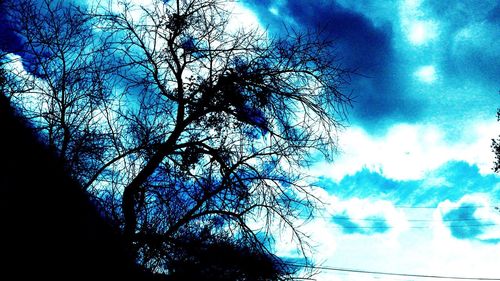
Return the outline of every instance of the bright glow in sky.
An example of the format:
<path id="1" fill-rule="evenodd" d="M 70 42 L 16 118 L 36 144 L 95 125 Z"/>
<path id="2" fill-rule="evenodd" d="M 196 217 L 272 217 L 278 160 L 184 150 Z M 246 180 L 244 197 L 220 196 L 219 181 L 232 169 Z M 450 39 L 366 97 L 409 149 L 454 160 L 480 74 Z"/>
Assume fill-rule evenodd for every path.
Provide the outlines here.
<path id="1" fill-rule="evenodd" d="M 228 28 L 234 28 L 235 31 L 239 28 L 259 28 L 264 29 L 260 25 L 257 16 L 250 10 L 234 1 L 231 1 L 226 7 L 230 12 L 231 10 L 233 16 L 228 24 Z"/>
<path id="2" fill-rule="evenodd" d="M 426 65 L 428 66 L 423 66 L 418 69 L 415 73 L 415 74 L 420 81 L 427 83 L 432 83 L 437 79 L 436 70 L 434 66 L 432 65 Z"/>
<path id="3" fill-rule="evenodd" d="M 408 29 L 406 30 L 408 38 L 413 45 L 420 45 L 436 37 L 436 29 L 435 25 L 431 22 L 425 21 L 415 21 L 410 24 Z"/>
<path id="4" fill-rule="evenodd" d="M 271 7 L 270 9 L 269 7 L 269 12 L 276 16 L 280 15 L 279 14 L 279 10 L 275 7 Z"/>
<path id="5" fill-rule="evenodd" d="M 417 46 L 422 45 L 433 39 L 437 38 L 438 26 L 436 22 L 427 18 L 425 14 L 422 10 L 422 1 L 418 0 L 408 0 L 402 2 L 399 9 L 400 11 L 400 20 L 402 29 L 410 43 Z"/>

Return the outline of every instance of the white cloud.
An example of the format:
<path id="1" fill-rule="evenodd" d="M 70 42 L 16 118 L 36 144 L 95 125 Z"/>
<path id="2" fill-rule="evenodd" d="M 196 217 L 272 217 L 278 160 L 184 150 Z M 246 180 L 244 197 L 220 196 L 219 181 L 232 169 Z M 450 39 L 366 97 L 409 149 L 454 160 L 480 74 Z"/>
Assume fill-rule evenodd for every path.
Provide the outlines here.
<path id="1" fill-rule="evenodd" d="M 428 261 L 425 268 L 433 272 L 448 272 L 448 275 L 476 277 L 482 277 L 499 278 L 499 273 L 496 263 L 500 258 L 500 244 L 489 244 L 477 241 L 466 239 L 458 239 L 452 236 L 450 229 L 440 220 L 436 220 L 433 229 L 432 238 L 424 247 L 428 248 Z M 445 201 L 438 206 L 434 213 L 434 217 L 441 218 L 442 215 L 461 206 L 465 203 L 471 203 L 480 207 L 474 212 L 474 217 L 483 220 L 490 220 L 498 224 L 500 216 L 491 206 L 487 195 L 481 194 L 474 194 L 470 195 L 466 195 L 456 202 Z M 486 232 L 477 238 L 484 239 L 494 237 L 498 238 L 499 233 L 498 226 L 490 228 L 485 228 Z"/>
<path id="2" fill-rule="evenodd" d="M 229 10 L 231 14 L 230 20 L 227 27 L 231 30 L 238 30 L 238 28 L 247 29 L 258 29 L 262 31 L 265 29 L 260 25 L 258 18 L 255 13 L 251 10 L 238 3 L 237 1 L 229 1 L 225 4 L 225 8 Z"/>
<path id="3" fill-rule="evenodd" d="M 44 94 L 48 91 L 49 87 L 47 81 L 37 77 L 25 70 L 23 63 L 23 58 L 20 56 L 15 54 L 9 53 L 4 58 L 2 67 L 7 71 L 6 79 L 13 81 L 8 83 L 5 93 L 7 95 L 16 97 L 12 100 L 14 103 L 22 101 L 22 103 L 17 104 L 22 108 L 26 109 L 30 112 L 37 112 L 41 109 L 45 110 L 48 105 L 43 98 Z M 31 121 L 36 122 L 36 119 Z"/>
<path id="4" fill-rule="evenodd" d="M 40 84 L 40 79 L 38 79 L 34 76 L 25 70 L 23 64 L 23 58 L 17 54 L 9 53 L 5 55 L 5 56 L 1 62 L 3 67 L 7 71 L 8 75 L 8 79 L 13 79 L 17 81 L 19 85 L 17 86 L 19 91 L 24 92 L 28 89 L 37 88 L 38 84 Z"/>
<path id="5" fill-rule="evenodd" d="M 128 4 L 127 5 L 128 12 L 133 22 L 138 23 L 145 19 L 144 16 L 145 14 L 144 9 L 149 10 L 154 10 L 156 5 L 163 5 L 163 1 L 153 0 L 131 0 L 127 1 L 111 0 L 103 2 L 98 0 L 87 0 L 87 3 L 91 6 L 97 6 L 105 9 L 110 9 L 114 12 L 123 12 L 124 8 L 125 8 L 124 3 Z M 256 14 L 251 10 L 236 1 L 227 0 L 222 2 L 222 8 L 230 13 L 229 21 L 227 25 L 227 31 L 236 31 L 241 28 L 246 29 L 257 29 L 264 30 L 260 24 Z M 175 2 L 167 3 L 164 5 L 175 8 Z"/>
<path id="6" fill-rule="evenodd" d="M 464 161 L 478 166 L 482 175 L 492 173 L 491 168 L 493 161 L 493 154 L 490 149 L 491 139 L 495 137 L 499 129 L 499 124 L 493 120 L 488 121 L 471 121 L 464 125 L 462 132 L 452 139 L 443 128 L 433 125 L 419 125 L 397 124 L 388 129 L 387 133 L 382 136 L 371 136 L 361 128 L 357 127 L 349 128 L 340 135 L 340 147 L 342 151 L 334 163 L 319 162 L 308 171 L 311 175 L 327 177 L 338 181 L 347 175 L 352 175 L 364 168 L 377 172 L 388 178 L 396 180 L 411 180 L 424 179 L 429 173 L 449 161 Z"/>
<path id="7" fill-rule="evenodd" d="M 323 207 L 320 211 L 317 218 L 306 224 L 306 228 L 314 231 L 307 231 L 312 234 L 312 240 L 323 246 L 324 242 L 335 243 L 335 238 L 325 240 L 325 234 L 329 233 L 335 237 L 343 233 L 342 227 L 333 221 L 333 217 L 344 217 L 349 219 L 362 227 L 371 227 L 372 225 L 368 219 L 375 219 L 385 221 L 387 225 L 390 229 L 388 231 L 375 234 L 385 246 L 390 247 L 395 245 L 400 234 L 408 229 L 409 225 L 406 216 L 402 210 L 395 208 L 391 202 L 383 200 L 375 200 L 355 198 L 347 200 L 342 200 L 336 196 L 330 194 L 322 188 L 315 188 L 310 192 L 323 203 Z"/>
<path id="8" fill-rule="evenodd" d="M 10 54 L 6 54 L 4 59 L 5 63 L 1 65 L 5 68 L 5 70 L 15 73 L 15 75 L 26 75 L 26 70 L 25 72 L 22 62 L 22 58 L 18 55 L 14 55 L 16 54 L 8 53 Z"/>
<path id="9" fill-rule="evenodd" d="M 331 259 L 323 265 L 339 268 L 395 273 L 448 276 L 499 278 L 498 269 L 497 271 L 500 247 L 452 239 L 444 240 L 435 239 L 426 231 L 415 231 L 402 238 L 401 250 L 393 250 L 382 246 L 370 237 L 363 239 L 358 238 L 350 239 L 342 237 L 336 239 L 342 241 L 344 247 L 332 255 Z M 341 281 L 366 280 L 399 280 L 406 281 L 418 279 L 408 279 L 401 277 L 376 275 L 372 274 L 350 273 L 324 270 L 314 278 L 321 281 L 337 280 Z"/>
<path id="10" fill-rule="evenodd" d="M 500 215 L 492 209 L 486 195 L 479 194 L 467 195 L 456 202 L 445 201 L 435 209 L 398 209 L 388 202 L 384 201 L 373 201 L 357 199 L 342 201 L 325 193 L 318 192 L 322 200 L 329 203 L 328 212 L 338 212 L 348 210 L 349 215 L 361 217 L 382 213 L 388 219 L 388 223 L 402 229 L 395 235 L 390 232 L 373 235 L 345 234 L 338 230 L 336 224 L 330 220 L 316 221 L 311 222 L 312 235 L 317 238 L 326 233 L 329 238 L 319 241 L 317 249 L 319 253 L 315 256 L 322 266 L 348 269 L 430 275 L 498 278 L 497 262 L 500 257 L 500 244 L 488 244 L 470 240 L 461 240 L 452 236 L 449 230 L 442 221 L 442 215 L 452 209 L 460 206 L 464 203 L 472 203 L 485 207 L 477 209 L 474 217 L 493 220 L 498 223 Z M 340 281 L 365 280 L 385 280 L 390 276 L 378 276 L 370 274 L 353 273 L 325 270 L 315 277 L 318 280 L 336 280 Z M 424 222 L 409 221 L 408 219 L 423 219 L 428 221 Z M 408 280 L 404 278 L 391 276 L 397 280 Z M 486 233 L 489 238 L 494 234 Z M 328 248 L 332 244 L 336 244 L 333 248 Z"/>

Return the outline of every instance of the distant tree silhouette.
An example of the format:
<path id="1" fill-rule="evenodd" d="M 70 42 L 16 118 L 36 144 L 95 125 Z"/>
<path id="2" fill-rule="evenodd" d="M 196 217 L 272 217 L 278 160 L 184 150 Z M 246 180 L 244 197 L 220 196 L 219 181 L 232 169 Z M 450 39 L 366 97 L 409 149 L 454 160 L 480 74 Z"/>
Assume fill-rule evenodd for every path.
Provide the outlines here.
<path id="1" fill-rule="evenodd" d="M 289 232 L 304 255 L 308 246 L 307 237 L 300 227 L 312 214 L 319 202 L 302 172 L 310 156 L 318 153 L 330 158 L 336 148 L 336 131 L 342 124 L 350 98 L 339 91 L 347 72 L 339 67 L 332 44 L 314 33 L 303 33 L 290 29 L 285 37 L 275 37 L 258 29 L 236 29 L 229 22 L 235 16 L 226 8 L 231 1 L 211 0 L 154 1 L 152 6 L 136 6 L 126 1 L 115 1 L 112 6 L 78 7 L 63 1 L 38 1 L 23 0 L 11 7 L 12 26 L 23 40 L 22 58 L 28 73 L 24 76 L 10 72 L 8 97 L 21 106 L 74 177 L 94 196 L 108 216 L 119 225 L 138 262 L 154 271 L 169 272 L 191 260 L 214 262 L 212 272 L 219 272 L 218 266 L 230 260 L 207 260 L 202 256 L 225 247 L 229 254 L 237 248 L 244 258 L 256 258 L 278 270 L 281 279 L 288 274 L 283 263 L 272 254 L 272 242 L 277 231 Z M 181 246 L 192 243 L 202 243 L 197 253 Z M 186 259 L 171 259 L 174 251 L 185 252 Z M 200 237 L 213 237 L 204 242 Z M 264 281 L 275 277 L 261 277 Z"/>
<path id="2" fill-rule="evenodd" d="M 495 155 L 495 160 L 493 170 L 497 173 L 499 173 L 500 171 L 500 136 L 495 140 L 496 139 L 492 139 L 492 143 L 491 147 L 493 152 Z M 497 121 L 499 121 L 500 123 L 500 109 L 498 109 L 497 112 Z"/>
<path id="3" fill-rule="evenodd" d="M 214 281 L 219 280 L 223 281 L 250 280 L 283 280 L 287 279 L 295 272 L 293 268 L 280 261 L 278 257 L 262 252 L 251 245 L 246 245 L 244 241 L 236 241 L 233 239 L 203 235 L 201 236 L 188 236 L 173 242 L 174 247 L 169 251 L 168 266 L 172 277 L 177 280 L 201 280 Z"/>

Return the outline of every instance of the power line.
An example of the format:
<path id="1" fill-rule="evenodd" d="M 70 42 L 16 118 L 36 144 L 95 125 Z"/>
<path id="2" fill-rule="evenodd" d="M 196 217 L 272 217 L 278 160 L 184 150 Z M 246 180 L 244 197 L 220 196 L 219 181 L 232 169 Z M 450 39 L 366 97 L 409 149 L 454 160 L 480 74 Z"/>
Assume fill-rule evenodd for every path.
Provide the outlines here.
<path id="1" fill-rule="evenodd" d="M 471 221 L 481 221 L 481 219 L 477 218 L 472 218 L 468 219 L 444 219 L 440 220 L 430 219 L 409 219 L 404 221 L 413 222 L 430 222 L 439 221 L 450 222 Z M 375 218 L 354 218 L 338 216 L 334 215 L 329 218 L 335 219 L 341 220 L 362 221 L 382 222 L 386 222 L 387 220 L 380 218 L 379 219 Z M 328 218 L 330 217 L 326 216 L 322 216 L 322 218 Z"/>
<path id="2" fill-rule="evenodd" d="M 393 206 L 396 208 L 405 209 L 438 209 L 438 206 L 410 206 L 398 205 Z M 453 209 L 462 209 L 479 208 L 491 208 L 491 206 L 479 206 L 475 205 L 473 206 L 461 206 L 453 207 Z"/>
<path id="3" fill-rule="evenodd" d="M 500 281 L 500 278 L 471 277 L 454 276 L 432 275 L 401 273 L 390 272 L 374 271 L 364 270 L 345 268 L 325 266 L 315 266 L 302 264 L 286 263 L 289 265 L 298 267 L 315 269 L 332 271 L 353 273 L 368 274 L 390 276 L 408 277 L 423 278 L 443 279 L 464 280 L 481 280 Z"/>
<path id="4" fill-rule="evenodd" d="M 387 225 L 389 226 L 345 226 L 335 227 L 335 229 L 390 229 L 395 227 L 391 226 Z M 466 225 L 468 224 L 462 225 L 443 225 L 449 228 L 460 228 L 477 227 L 492 226 L 496 226 L 499 224 L 490 223 L 487 223 L 483 224 L 476 224 Z M 424 229 L 433 228 L 433 226 L 431 225 L 425 225 L 421 226 L 409 226 L 406 228 L 415 229 Z"/>
<path id="5" fill-rule="evenodd" d="M 499 225 L 496 223 L 494 223 L 490 220 L 486 220 L 478 218 L 465 218 L 461 219 L 440 219 L 442 220 L 434 219 L 409 219 L 404 221 L 411 222 L 447 222 L 451 223 L 456 222 L 478 222 L 475 224 L 462 224 L 458 225 L 454 224 L 444 224 L 445 226 L 452 227 L 473 227 L 490 226 Z M 360 221 L 376 223 L 385 223 L 389 221 L 382 218 L 353 218 L 342 216 L 336 216 L 334 215 L 330 217 L 328 216 L 321 216 L 321 218 L 336 220 L 341 220 L 350 221 L 354 223 Z M 385 228 L 391 226 L 386 226 L 380 225 L 382 226 L 367 226 L 367 228 Z M 410 226 L 410 228 L 414 227 L 419 228 L 426 227 L 426 225 L 418 225 L 416 226 Z M 358 228 L 353 226 L 352 228 Z M 346 226 L 347 228 L 350 226 Z"/>

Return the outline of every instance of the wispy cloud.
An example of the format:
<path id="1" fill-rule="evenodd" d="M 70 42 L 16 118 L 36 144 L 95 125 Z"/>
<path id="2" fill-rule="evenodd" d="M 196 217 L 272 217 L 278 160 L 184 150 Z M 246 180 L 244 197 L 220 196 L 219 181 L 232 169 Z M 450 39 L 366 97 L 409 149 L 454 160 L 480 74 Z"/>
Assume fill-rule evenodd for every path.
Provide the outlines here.
<path id="1" fill-rule="evenodd" d="M 432 172 L 451 161 L 462 161 L 478 167 L 481 174 L 493 173 L 491 169 L 494 157 L 490 147 L 491 139 L 497 135 L 499 124 L 493 120 L 488 122 L 464 124 L 460 132 L 432 124 L 421 125 L 399 124 L 390 127 L 385 134 L 373 136 L 360 127 L 351 127 L 340 135 L 340 148 L 342 152 L 333 163 L 318 162 L 310 171 L 313 175 L 327 177 L 339 182 L 345 175 L 353 175 L 364 170 L 377 173 L 389 179 L 400 180 L 408 180 L 429 179 Z M 384 186 L 391 186 L 387 182 Z"/>

